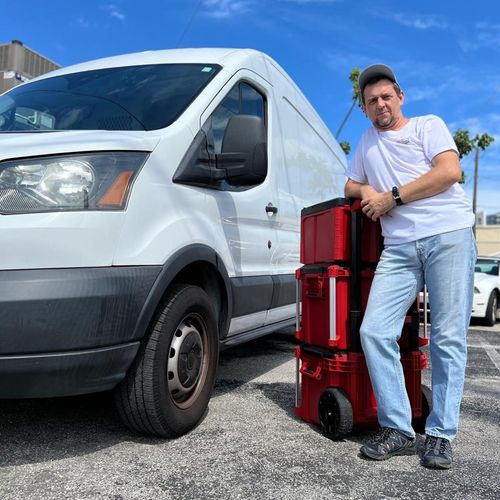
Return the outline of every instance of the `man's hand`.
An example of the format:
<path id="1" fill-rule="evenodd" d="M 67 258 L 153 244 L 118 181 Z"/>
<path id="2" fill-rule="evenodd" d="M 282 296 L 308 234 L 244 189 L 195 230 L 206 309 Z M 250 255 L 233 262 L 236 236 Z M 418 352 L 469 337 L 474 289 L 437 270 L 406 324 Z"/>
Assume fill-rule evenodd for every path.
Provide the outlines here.
<path id="1" fill-rule="evenodd" d="M 370 191 L 366 189 L 366 197 L 364 192 L 362 192 L 362 197 L 361 204 L 363 213 L 375 222 L 380 216 L 385 214 L 397 205 L 393 197 L 391 192 L 386 192 L 378 193 L 372 187 Z"/>

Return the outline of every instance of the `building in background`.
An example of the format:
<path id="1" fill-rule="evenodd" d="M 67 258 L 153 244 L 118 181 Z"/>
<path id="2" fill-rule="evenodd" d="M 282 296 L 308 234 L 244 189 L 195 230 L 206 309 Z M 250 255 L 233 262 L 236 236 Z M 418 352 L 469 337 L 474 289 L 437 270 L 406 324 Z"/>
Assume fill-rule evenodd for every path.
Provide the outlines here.
<path id="1" fill-rule="evenodd" d="M 52 61 L 24 45 L 21 41 L 13 40 L 12 42 L 4 44 L 0 44 L 0 94 L 11 88 L 35 77 L 59 68 L 60 66 Z"/>
<path id="2" fill-rule="evenodd" d="M 489 225 L 500 225 L 500 213 L 496 213 L 496 214 L 487 215 L 486 220 L 486 224 Z"/>
<path id="3" fill-rule="evenodd" d="M 476 226 L 476 239 L 478 250 L 478 255 L 483 256 L 500 256 L 500 225 L 487 225 L 483 226 Z"/>

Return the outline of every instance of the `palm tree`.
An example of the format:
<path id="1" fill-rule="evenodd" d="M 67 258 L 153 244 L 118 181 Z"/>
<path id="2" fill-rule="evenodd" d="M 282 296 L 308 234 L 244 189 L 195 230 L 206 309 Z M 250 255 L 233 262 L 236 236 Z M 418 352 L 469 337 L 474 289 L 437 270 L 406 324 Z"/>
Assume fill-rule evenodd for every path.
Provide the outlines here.
<path id="1" fill-rule="evenodd" d="M 476 214 L 477 187 L 479 166 L 480 150 L 484 151 L 494 141 L 493 137 L 486 133 L 481 135 L 477 134 L 474 138 L 470 138 L 468 130 L 458 129 L 453 136 L 458 149 L 460 159 L 467 155 L 473 150 L 475 150 L 474 172 L 473 183 L 473 213 Z M 475 234 L 475 224 L 474 226 L 474 236 Z"/>
<path id="2" fill-rule="evenodd" d="M 356 104 L 361 105 L 360 97 L 360 91 L 358 81 L 360 69 L 356 67 L 351 70 L 349 78 L 352 83 L 352 102 L 350 107 L 344 118 L 341 123 L 336 133 L 335 137 L 338 139 L 342 130 L 344 126 L 351 114 Z"/>

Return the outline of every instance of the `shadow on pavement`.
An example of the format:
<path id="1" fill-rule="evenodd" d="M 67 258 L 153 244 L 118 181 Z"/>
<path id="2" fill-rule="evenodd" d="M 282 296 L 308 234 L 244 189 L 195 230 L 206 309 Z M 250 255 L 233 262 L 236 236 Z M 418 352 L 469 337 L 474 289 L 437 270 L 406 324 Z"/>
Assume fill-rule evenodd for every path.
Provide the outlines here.
<path id="1" fill-rule="evenodd" d="M 247 384 L 277 367 L 294 359 L 295 341 L 293 334 L 285 333 L 277 333 L 254 340 L 241 345 L 226 349 L 220 353 L 217 377 L 213 397 L 217 397 Z M 295 377 L 289 382 L 293 385 L 295 381 Z"/>
<path id="2" fill-rule="evenodd" d="M 125 441 L 150 444 L 165 444 L 165 439 L 153 438 L 132 433 L 122 424 L 114 406 L 111 392 L 100 393 L 73 397 L 16 400 L 12 399 L 0 399 L 0 468 L 11 466 L 45 462 L 94 453 Z M 283 362 L 283 351 L 288 351 L 293 358 L 294 340 L 293 335 L 280 334 L 267 337 L 221 352 L 219 373 L 223 374 L 216 384 L 214 396 L 233 390 Z M 264 394 L 283 407 L 288 414 L 293 415 L 294 390 L 292 382 L 288 384 L 273 384 L 277 387 L 268 387 L 263 383 L 261 389 Z M 231 380 L 224 380 L 224 367 L 242 364 L 250 368 L 241 372 L 241 377 Z"/>

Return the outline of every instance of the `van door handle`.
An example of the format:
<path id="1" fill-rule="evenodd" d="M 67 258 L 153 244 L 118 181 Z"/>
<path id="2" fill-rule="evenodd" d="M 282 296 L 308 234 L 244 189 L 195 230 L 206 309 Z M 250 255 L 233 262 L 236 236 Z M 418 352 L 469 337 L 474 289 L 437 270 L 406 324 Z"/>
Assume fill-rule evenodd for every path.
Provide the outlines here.
<path id="1" fill-rule="evenodd" d="M 278 208 L 272 205 L 272 203 L 269 203 L 265 208 L 266 212 L 269 214 L 275 214 L 278 212 Z"/>

